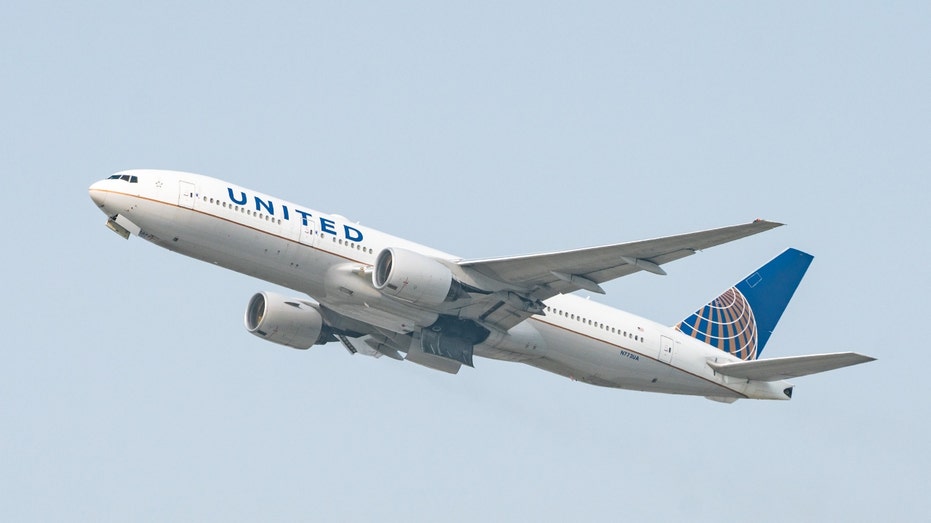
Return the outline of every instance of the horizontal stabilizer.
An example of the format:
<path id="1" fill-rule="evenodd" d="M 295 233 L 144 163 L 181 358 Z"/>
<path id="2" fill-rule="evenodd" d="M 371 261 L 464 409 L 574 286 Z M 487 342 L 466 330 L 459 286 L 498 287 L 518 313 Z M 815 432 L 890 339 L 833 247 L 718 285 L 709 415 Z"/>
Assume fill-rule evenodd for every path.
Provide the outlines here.
<path id="1" fill-rule="evenodd" d="M 867 362 L 875 360 L 875 358 L 851 352 L 798 356 L 728 363 L 722 363 L 708 362 L 708 365 L 718 373 L 732 377 L 751 380 L 766 381 L 775 381 L 803 376 L 818 373 Z"/>

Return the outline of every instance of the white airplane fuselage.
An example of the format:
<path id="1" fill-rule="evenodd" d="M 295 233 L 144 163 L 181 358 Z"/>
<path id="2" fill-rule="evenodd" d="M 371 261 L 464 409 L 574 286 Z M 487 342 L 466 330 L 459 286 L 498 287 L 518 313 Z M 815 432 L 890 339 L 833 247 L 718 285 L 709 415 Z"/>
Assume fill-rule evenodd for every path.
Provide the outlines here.
<path id="1" fill-rule="evenodd" d="M 123 171 L 136 179 L 131 183 L 124 179 L 104 179 L 90 186 L 90 195 L 101 210 L 128 231 L 169 250 L 277 284 L 308 295 L 328 309 L 359 322 L 385 331 L 404 333 L 428 327 L 438 319 L 436 311 L 384 294 L 372 285 L 371 271 L 381 250 L 389 248 L 401 248 L 456 264 L 460 258 L 351 222 L 342 216 L 327 214 L 207 176 L 164 170 Z M 707 363 L 737 362 L 741 360 L 669 327 L 568 293 L 545 300 L 545 314 L 534 315 L 505 332 L 496 330 L 473 349 L 478 356 L 523 363 L 594 385 L 636 390 L 704 396 L 725 401 L 738 398 L 789 399 L 792 385 L 784 381 L 759 381 L 731 378 L 715 372 Z"/>

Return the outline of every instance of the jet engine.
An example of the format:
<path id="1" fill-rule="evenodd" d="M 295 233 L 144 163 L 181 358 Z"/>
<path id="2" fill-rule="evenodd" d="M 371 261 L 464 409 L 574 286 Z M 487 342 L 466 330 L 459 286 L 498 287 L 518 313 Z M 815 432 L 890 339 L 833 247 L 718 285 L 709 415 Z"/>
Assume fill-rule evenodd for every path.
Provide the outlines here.
<path id="1" fill-rule="evenodd" d="M 388 248 L 381 251 L 377 257 L 373 274 L 373 286 L 382 293 L 415 304 L 436 305 L 459 298 L 463 293 L 461 286 L 454 278 L 450 269 L 437 260 L 405 249 Z"/>
<path id="2" fill-rule="evenodd" d="M 249 301 L 244 318 L 246 328 L 249 332 L 266 340 L 297 349 L 307 349 L 315 344 L 323 343 L 328 335 L 322 316 L 319 310 L 308 301 L 295 298 L 289 298 L 270 292 L 261 292 L 254 295 Z"/>

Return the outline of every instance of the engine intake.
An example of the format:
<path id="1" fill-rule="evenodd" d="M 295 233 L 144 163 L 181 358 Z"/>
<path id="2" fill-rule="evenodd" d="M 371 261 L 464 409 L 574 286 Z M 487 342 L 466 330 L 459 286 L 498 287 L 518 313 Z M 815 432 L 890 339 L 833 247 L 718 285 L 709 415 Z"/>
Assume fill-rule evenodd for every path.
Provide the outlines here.
<path id="1" fill-rule="evenodd" d="M 451 270 L 436 259 L 409 250 L 394 248 L 388 248 L 381 251 L 377 257 L 373 275 L 373 286 L 384 294 L 416 304 L 436 305 L 459 298 L 463 292 L 459 283 L 453 277 Z"/>
<path id="2" fill-rule="evenodd" d="M 249 301 L 244 318 L 245 326 L 249 332 L 266 340 L 297 349 L 307 349 L 315 344 L 321 343 L 327 338 L 327 332 L 322 315 L 318 309 L 304 300 L 286 297 L 270 292 L 261 292 L 254 295 Z"/>

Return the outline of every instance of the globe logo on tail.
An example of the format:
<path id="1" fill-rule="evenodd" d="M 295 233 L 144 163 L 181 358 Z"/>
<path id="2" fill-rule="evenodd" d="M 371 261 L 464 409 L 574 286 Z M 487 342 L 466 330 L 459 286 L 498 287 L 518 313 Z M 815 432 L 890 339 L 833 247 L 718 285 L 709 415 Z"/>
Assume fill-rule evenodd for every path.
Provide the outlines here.
<path id="1" fill-rule="evenodd" d="M 758 336 L 756 321 L 752 310 L 746 298 L 736 287 L 732 287 L 717 298 L 678 324 L 675 328 L 683 333 L 744 360 L 756 360 Z"/>

